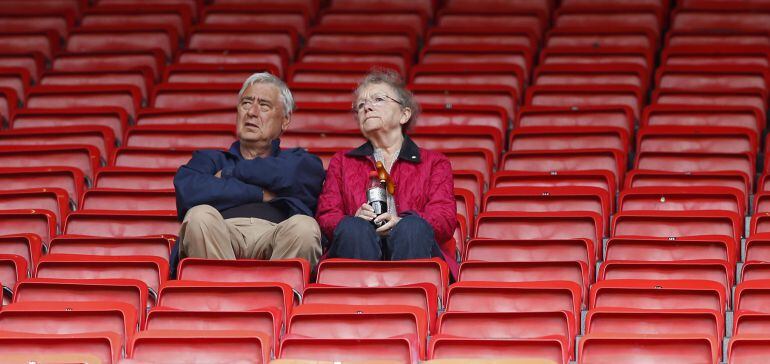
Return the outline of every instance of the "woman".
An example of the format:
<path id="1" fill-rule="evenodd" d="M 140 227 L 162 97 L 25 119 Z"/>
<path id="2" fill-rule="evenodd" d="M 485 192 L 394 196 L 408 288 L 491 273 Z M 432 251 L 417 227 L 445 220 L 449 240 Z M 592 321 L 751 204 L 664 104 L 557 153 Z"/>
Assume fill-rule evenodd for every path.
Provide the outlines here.
<path id="1" fill-rule="evenodd" d="M 363 135 L 368 141 L 356 149 L 336 153 L 331 160 L 318 205 L 316 218 L 329 243 L 327 257 L 350 258 L 368 260 L 396 260 L 420 258 L 441 257 L 449 264 L 451 270 L 456 274 L 455 248 L 450 239 L 456 227 L 456 207 L 453 192 L 453 182 L 450 162 L 442 153 L 419 148 L 406 134 L 417 118 L 419 107 L 410 91 L 406 89 L 399 75 L 391 71 L 373 71 L 365 77 L 354 92 L 353 114 Z M 388 196 L 387 211 L 378 216 L 367 202 L 370 172 L 375 170 L 376 162 L 381 162 L 395 184 L 395 192 Z"/>

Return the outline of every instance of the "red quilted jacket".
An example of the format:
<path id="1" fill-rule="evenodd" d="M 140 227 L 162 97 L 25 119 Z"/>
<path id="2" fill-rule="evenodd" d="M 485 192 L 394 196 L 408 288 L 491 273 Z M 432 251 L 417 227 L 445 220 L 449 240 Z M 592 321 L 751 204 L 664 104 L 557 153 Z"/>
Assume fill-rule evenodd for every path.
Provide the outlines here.
<path id="1" fill-rule="evenodd" d="M 394 197 L 398 214 L 415 213 L 427 221 L 433 228 L 436 239 L 452 272 L 456 277 L 457 269 L 455 246 L 451 240 L 456 226 L 456 205 L 453 192 L 454 188 L 451 165 L 448 159 L 441 153 L 419 148 L 410 138 L 405 137 L 398 159 L 394 163 L 390 173 L 396 185 Z M 357 148 L 346 152 L 338 152 L 331 158 L 322 192 L 319 198 L 316 218 L 325 236 L 331 241 L 335 228 L 345 216 L 353 216 L 359 207 L 366 202 L 366 194 L 369 172 L 375 169 L 372 145 L 368 142 Z"/>

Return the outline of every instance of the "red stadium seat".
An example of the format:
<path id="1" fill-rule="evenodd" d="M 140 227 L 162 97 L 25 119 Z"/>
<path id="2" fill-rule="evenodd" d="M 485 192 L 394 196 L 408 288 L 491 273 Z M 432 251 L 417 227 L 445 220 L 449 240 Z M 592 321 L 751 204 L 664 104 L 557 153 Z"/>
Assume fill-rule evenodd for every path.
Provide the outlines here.
<path id="1" fill-rule="evenodd" d="M 720 211 L 628 211 L 615 214 L 612 223 L 612 237 L 640 236 L 670 238 L 706 235 L 720 235 L 739 240 L 743 233 L 743 218 L 734 212 Z"/>
<path id="2" fill-rule="evenodd" d="M 550 128 L 555 127 L 599 127 L 620 128 L 626 131 L 628 135 L 632 135 L 634 128 L 634 119 L 631 108 L 623 107 L 583 106 L 578 108 L 566 107 L 548 107 L 524 106 L 520 110 L 517 117 L 514 121 L 514 128 L 542 127 L 546 127 Z"/>
<path id="3" fill-rule="evenodd" d="M 691 106 L 654 104 L 645 108 L 641 124 L 642 130 L 648 127 L 669 126 L 696 127 L 731 127 L 751 130 L 758 136 L 765 127 L 764 123 L 761 119 L 762 111 L 751 107 L 731 106 Z"/>
<path id="4" fill-rule="evenodd" d="M 411 355 L 413 351 L 408 340 L 404 338 L 366 339 L 346 339 L 286 338 L 282 341 L 279 359 L 308 359 L 326 361 L 336 361 L 353 362 L 363 360 L 373 360 L 390 361 L 402 363 L 418 363 L 418 357 Z"/>
<path id="5" fill-rule="evenodd" d="M 583 298 L 587 297 L 588 287 L 592 281 L 590 274 L 591 270 L 583 261 L 549 261 L 541 262 L 537 261 L 521 262 L 489 262 L 467 261 L 460 265 L 460 270 L 458 281 L 463 282 L 509 282 L 513 283 L 559 281 L 574 282 L 583 288 Z"/>
<path id="6" fill-rule="evenodd" d="M 144 3 L 139 7 L 137 4 L 108 4 L 100 3 L 100 5 L 87 10 L 81 20 L 80 25 L 88 27 L 95 26 L 152 26 L 163 25 L 172 26 L 181 40 L 187 37 L 190 31 L 194 10 L 182 4 Z"/>
<path id="7" fill-rule="evenodd" d="M 417 48 L 417 34 L 412 32 L 406 28 L 385 26 L 381 27 L 368 26 L 364 28 L 346 25 L 336 26 L 324 25 L 326 26 L 318 26 L 311 30 L 306 42 L 306 46 L 319 49 L 335 49 L 358 48 L 367 49 L 372 52 L 397 50 L 401 51 L 405 50 L 411 54 L 414 54 Z"/>
<path id="8" fill-rule="evenodd" d="M 302 37 L 306 37 L 308 32 L 310 17 L 310 11 L 301 4 L 263 4 L 259 6 L 255 6 L 247 4 L 220 4 L 216 3 L 205 7 L 203 11 L 201 21 L 202 24 L 220 25 L 240 25 L 244 24 L 267 25 L 290 25 L 298 35 Z"/>
<path id="9" fill-rule="evenodd" d="M 16 32 L 7 32 L 0 35 L 0 48 L 2 48 L 4 53 L 8 53 L 13 54 L 38 52 L 44 56 L 46 60 L 52 60 L 59 51 L 60 45 L 60 41 L 57 32 L 52 29 L 47 31 L 34 31 L 26 32 L 22 31 Z M 8 4 L 7 2 L 2 4 Z"/>
<path id="10" fill-rule="evenodd" d="M 600 48 L 588 47 L 549 47 L 542 50 L 540 54 L 540 65 L 550 65 L 563 64 L 567 65 L 588 64 L 631 64 L 640 66 L 649 71 L 654 65 L 652 52 L 644 48 L 638 47 L 604 47 Z"/>
<path id="11" fill-rule="evenodd" d="M 725 324 L 724 319 L 718 311 L 702 310 L 648 310 L 613 308 L 591 309 L 586 317 L 586 334 L 622 334 L 645 335 L 665 335 L 694 334 L 700 336 L 714 337 L 720 340 L 724 337 Z"/>
<path id="12" fill-rule="evenodd" d="M 637 87 L 644 91 L 648 89 L 648 74 L 644 67 L 633 65 L 541 65 L 536 70 L 533 77 L 533 85 L 595 85 L 599 86 L 604 85 L 623 85 Z"/>
<path id="13" fill-rule="evenodd" d="M 303 83 L 323 83 L 354 84 L 363 79 L 372 68 L 378 68 L 389 69 L 398 72 L 397 66 L 388 64 L 343 63 L 320 63 L 301 61 L 295 63 L 289 67 L 287 81 Z"/>
<path id="14" fill-rule="evenodd" d="M 629 363 L 639 363 L 665 361 L 691 360 L 701 363 L 718 363 L 722 353 L 718 350 L 718 343 L 716 338 L 690 334 L 680 335 L 661 335 L 649 336 L 624 334 L 618 335 L 591 334 L 584 337 L 580 340 L 578 352 L 579 358 L 578 363 L 591 363 L 603 360 L 616 360 L 626 357 Z M 627 356 L 628 350 L 634 350 L 634 355 L 632 359 Z"/>
<path id="15" fill-rule="evenodd" d="M 25 128 L 0 132 L 0 146 L 8 148 L 18 146 L 44 148 L 52 146 L 83 145 L 96 148 L 99 152 L 100 160 L 109 160 L 114 152 L 114 148 L 116 144 L 116 139 L 111 128 L 103 126 L 70 126 L 54 128 Z"/>
<path id="16" fill-rule="evenodd" d="M 63 235 L 52 239 L 49 244 L 48 255 L 54 255 L 59 254 L 82 255 L 119 256 L 135 256 L 139 255 L 157 257 L 168 262 L 170 258 L 170 245 L 173 244 L 173 238 L 163 237 L 130 237 L 124 238 L 72 236 Z"/>
<path id="17" fill-rule="evenodd" d="M 525 81 L 524 71 L 519 65 L 493 64 L 474 64 L 417 64 L 412 68 L 409 80 L 411 84 L 454 85 L 470 85 L 493 86 L 501 86 L 509 88 L 517 95 L 521 95 L 523 90 L 523 85 Z"/>
<path id="18" fill-rule="evenodd" d="M 596 251 L 592 241 L 585 239 L 560 239 L 538 240 L 514 240 L 492 239 L 471 239 L 466 246 L 466 250 L 463 255 L 463 261 L 516 262 L 579 261 L 584 263 L 592 272 L 596 261 Z"/>
<path id="19" fill-rule="evenodd" d="M 501 64 L 514 65 L 520 67 L 524 72 L 523 76 L 528 80 L 532 65 L 532 53 L 529 48 L 517 46 L 455 45 L 435 45 L 424 47 L 420 53 L 420 64 L 453 64 L 460 65 L 469 63 L 474 64 Z"/>
<path id="20" fill-rule="evenodd" d="M 187 163 L 190 159 L 194 151 L 193 149 L 177 149 L 173 150 L 167 149 L 121 147 L 116 150 L 114 157 L 110 165 L 116 167 L 161 169 L 178 169 L 178 167 Z M 222 150 L 226 147 L 222 145 Z"/>
<path id="21" fill-rule="evenodd" d="M 506 2 L 497 2 L 498 6 L 488 8 L 484 7 L 466 5 L 461 7 L 451 6 L 445 7 L 439 11 L 436 21 L 437 28 L 444 28 L 465 27 L 473 29 L 499 29 L 504 30 L 511 27 L 513 23 L 519 28 L 525 29 L 533 34 L 538 39 L 542 39 L 542 34 L 548 25 L 548 21 L 549 17 L 548 13 L 536 8 L 520 9 L 505 9 Z"/>
<path id="22" fill-rule="evenodd" d="M 513 239 L 565 239 L 582 238 L 590 240 L 596 245 L 601 241 L 603 235 L 603 219 L 599 214 L 592 212 L 484 212 L 478 215 L 476 223 L 476 238 Z"/>
<path id="23" fill-rule="evenodd" d="M 564 126 L 557 129 L 552 127 L 531 127 L 521 128 L 511 131 L 509 150 L 513 152 L 524 151 L 570 151 L 600 149 L 612 149 L 627 154 L 629 147 L 627 130 L 619 128 L 582 126 L 576 127 L 568 127 Z"/>
<path id="24" fill-rule="evenodd" d="M 509 187 L 503 188 L 491 188 L 484 198 L 481 212 L 500 211 L 524 212 L 569 211 L 586 211 L 596 213 L 603 217 L 603 221 L 608 221 L 611 212 L 610 199 L 610 194 L 605 190 L 593 187 Z"/>
<path id="25" fill-rule="evenodd" d="M 714 89 L 684 90 L 674 89 L 655 89 L 651 97 L 651 103 L 661 105 L 669 105 L 672 107 L 678 107 L 682 110 L 686 110 L 692 107 L 730 107 L 731 110 L 736 107 L 751 108 L 749 109 L 757 110 L 760 116 L 760 120 L 764 120 L 767 111 L 766 98 L 766 93 L 758 89 L 752 90 L 734 89 L 730 90 Z M 764 129 L 764 124 L 759 123 L 759 130 Z M 735 126 L 741 126 L 737 120 Z"/>
<path id="26" fill-rule="evenodd" d="M 173 64 L 165 68 L 162 81 L 171 84 L 181 83 L 204 84 L 228 84 L 228 85 L 241 83 L 254 73 L 259 72 L 268 72 L 272 74 L 280 76 L 280 70 L 271 64 L 263 63 L 260 64 Z"/>
<path id="27" fill-rule="evenodd" d="M 29 53 L 7 54 L 0 55 L 0 67 L 13 67 L 25 69 L 30 76 L 31 81 L 37 83 L 44 68 L 44 57 L 42 53 L 38 52 L 27 52 Z"/>
<path id="28" fill-rule="evenodd" d="M 639 119 L 641 115 L 643 100 L 642 90 L 638 87 L 622 85 L 541 85 L 528 87 L 525 104 L 532 106 L 566 107 L 579 108 L 587 106 L 597 106 L 630 107 L 635 118 Z"/>
<path id="29" fill-rule="evenodd" d="M 162 50 L 167 59 L 172 59 L 177 52 L 179 35 L 171 24 L 155 25 L 113 25 L 91 26 L 82 26 L 73 30 L 69 36 L 65 50 L 73 53 L 147 51 L 158 49 Z"/>
<path id="30" fill-rule="evenodd" d="M 760 359 L 767 356 L 768 340 L 764 332 L 763 335 L 735 335 L 729 342 L 727 357 L 727 363 L 732 364 L 745 363 L 749 363 L 757 359 Z"/>
<path id="31" fill-rule="evenodd" d="M 39 236 L 42 240 L 43 244 L 47 245 L 51 238 L 55 236 L 57 232 L 57 225 L 56 216 L 54 212 L 47 210 L 40 210 L 24 209 L 22 210 L 0 210 L 0 235 L 7 235 L 33 233 Z"/>
<path id="32" fill-rule="evenodd" d="M 153 80 L 159 80 L 162 74 L 165 63 L 165 54 L 159 49 L 154 49 L 150 50 L 142 51 L 79 53 L 65 53 L 58 55 L 52 63 L 51 71 L 68 72 L 107 71 L 120 71 L 146 67 L 150 69 L 152 73 Z"/>
<path id="33" fill-rule="evenodd" d="M 490 184 L 490 188 L 525 187 L 587 187 L 598 188 L 605 191 L 611 195 L 616 193 L 617 189 L 615 179 L 611 172 L 607 171 L 561 171 L 556 173 L 546 172 L 504 171 L 500 171 L 495 173 Z M 614 199 L 610 198 L 610 210 L 614 210 Z"/>
<path id="34" fill-rule="evenodd" d="M 138 279 L 93 279 L 77 280 L 36 278 L 19 282 L 15 289 L 14 303 L 49 302 L 53 301 L 62 303 L 73 302 L 115 302 L 128 304 L 135 309 L 140 324 L 144 323 L 147 306 L 148 292 L 147 285 Z"/>
<path id="35" fill-rule="evenodd" d="M 96 188 L 138 190 L 168 190 L 174 188 L 173 181 L 176 169 L 151 169 L 110 167 L 106 167 L 98 170 L 93 186 Z"/>
<path id="36" fill-rule="evenodd" d="M 739 46 L 714 47 L 694 46 L 680 46 L 668 47 L 664 49 L 661 55 L 661 65 L 666 66 L 740 66 L 762 68 L 766 68 L 770 67 L 770 60 L 768 60 L 768 54 L 770 50 L 766 47 L 755 46 L 753 47 L 737 45 Z"/>
<path id="37" fill-rule="evenodd" d="M 231 108 L 234 110 L 238 102 L 237 97 L 240 85 L 232 84 L 225 85 L 221 84 L 185 84 L 159 83 L 153 90 L 153 94 L 151 98 L 151 106 L 155 108 L 164 109 L 182 110 L 186 111 L 198 109 L 212 109 Z"/>
<path id="38" fill-rule="evenodd" d="M 191 149 L 218 149 L 228 147 L 236 138 L 235 129 L 233 125 L 199 125 L 192 131 L 188 125 L 149 125 L 133 128 L 127 132 L 124 146 L 128 147 L 143 148 Z"/>
<path id="39" fill-rule="evenodd" d="M 70 212 L 70 197 L 64 189 L 53 187 L 47 187 L 43 188 L 35 188 L 16 190 L 8 190 L 0 191 L 0 210 L 18 210 L 23 209 L 44 210 L 53 212 L 56 222 L 63 222 Z"/>
<path id="40" fill-rule="evenodd" d="M 189 50 L 214 51 L 230 50 L 235 51 L 262 51 L 266 49 L 281 48 L 290 61 L 294 59 L 298 48 L 298 35 L 292 27 L 287 25 L 251 25 L 245 26 L 241 24 L 236 26 L 232 25 L 222 25 L 202 24 L 195 27 L 188 43 Z"/>
<path id="41" fill-rule="evenodd" d="M 400 74 L 407 75 L 412 63 L 412 56 L 407 50 L 380 50 L 374 51 L 361 47 L 345 49 L 318 49 L 311 47 L 304 47 L 301 51 L 299 59 L 304 62 L 321 63 L 330 63 L 334 64 L 338 63 L 375 65 L 376 64 L 387 64 L 397 68 Z M 360 14 L 351 14 L 350 16 L 360 17 Z M 410 16 L 418 16 L 415 14 L 407 14 Z M 368 12 L 366 16 L 372 16 Z M 326 17 L 321 19 L 322 23 Z"/>
<path id="42" fill-rule="evenodd" d="M 0 168 L 0 183 L 8 190 L 13 190 L 43 188 L 56 188 L 65 190 L 70 198 L 69 202 L 72 206 L 76 206 L 76 200 L 82 195 L 84 188 L 85 178 L 82 171 L 73 167 L 28 167 L 24 168 Z"/>
<path id="43" fill-rule="evenodd" d="M 238 260 L 232 261 L 186 258 L 180 261 L 178 278 L 187 281 L 232 282 L 278 282 L 287 284 L 296 292 L 301 295 L 310 280 L 310 267 L 308 261 L 301 259 L 267 260 Z"/>
<path id="44" fill-rule="evenodd" d="M 648 29 L 656 34 L 660 34 L 664 20 L 664 11 L 668 11 L 659 7 L 643 6 L 631 7 L 629 3 L 627 6 L 622 7 L 604 6 L 583 7 L 577 6 L 567 6 L 561 7 L 555 12 L 554 28 L 564 27 L 571 28 L 580 27 L 590 27 L 600 23 L 604 27 L 611 28 L 634 27 Z"/>
<path id="45" fill-rule="evenodd" d="M 218 125 L 225 125 L 234 126 L 234 121 L 238 111 L 232 107 L 227 108 L 192 110 L 168 110 L 148 108 L 142 109 L 138 114 L 135 125 L 140 127 L 156 125 L 204 124 L 209 126 Z M 295 111 L 292 118 L 292 122 L 294 122 Z"/>
<path id="46" fill-rule="evenodd" d="M 742 191 L 729 187 L 718 187 L 714 186 L 704 187 L 691 186 L 687 187 L 638 187 L 624 190 L 618 197 L 618 212 L 629 211 L 694 211 L 711 210 L 730 211 L 743 216 L 747 211 L 746 200 Z"/>
<path id="47" fill-rule="evenodd" d="M 271 341 L 266 334 L 251 330 L 237 331 L 202 331 L 198 330 L 184 331 L 176 330 L 149 330 L 139 332 L 127 350 L 128 357 L 139 362 L 148 362 L 167 361 L 171 355 L 177 360 L 185 362 L 200 360 L 211 362 L 233 362 L 244 361 L 258 364 L 269 363 Z"/>
<path id="48" fill-rule="evenodd" d="M 470 339 L 450 337 L 436 336 L 431 339 L 429 358 L 434 359 L 467 357 L 491 359 L 498 358 L 514 359 L 512 358 L 545 359 L 557 363 L 568 364 L 569 353 L 568 344 L 558 337 L 523 339 Z"/>
<path id="49" fill-rule="evenodd" d="M 3 16 L 0 16 L 0 30 L 13 32 L 18 31 L 24 31 L 31 32 L 38 31 L 43 32 L 51 30 L 55 32 L 59 38 L 66 39 L 70 30 L 74 25 L 76 16 L 74 9 L 47 9 L 43 7 L 39 7 L 32 9 L 21 6 L 15 9 L 11 8 L 2 9 Z"/>
<path id="50" fill-rule="evenodd" d="M 28 262 L 21 256 L 9 254 L 0 254 L 0 279 L 2 279 L 2 297 L 3 307 L 7 304 L 11 295 L 9 293 L 14 292 L 14 288 L 18 282 L 26 281 L 30 277 Z"/>
<path id="51" fill-rule="evenodd" d="M 27 99 L 27 107 L 32 108 L 49 109 L 99 107 L 109 106 L 122 108 L 129 117 L 134 118 L 141 104 L 141 94 L 139 89 L 134 86 L 124 85 L 95 85 L 93 86 L 36 86 L 31 89 Z"/>
<path id="52" fill-rule="evenodd" d="M 86 107 L 75 110 L 67 108 L 63 109 L 18 109 L 11 124 L 11 129 L 42 128 L 58 129 L 60 127 L 87 126 L 103 126 L 111 129 L 116 140 L 122 142 L 124 131 L 128 129 L 128 116 L 122 108 L 105 107 L 89 108 L 84 108 Z"/>
<path id="53" fill-rule="evenodd" d="M 54 71 L 45 72 L 40 81 L 40 85 L 49 86 L 71 86 L 110 85 L 129 85 L 138 89 L 144 103 L 149 99 L 150 89 L 152 88 L 154 81 L 151 69 L 146 67 L 136 67 L 130 70 L 109 70 L 64 72 Z"/>
<path id="54" fill-rule="evenodd" d="M 11 67 L 0 67 L 0 87 L 15 90 L 16 98 L 23 101 L 31 85 L 31 79 L 27 70 L 23 68 Z"/>
<path id="55" fill-rule="evenodd" d="M 88 354 L 92 358 L 94 357 L 102 363 L 117 363 L 121 356 L 121 340 L 119 334 L 107 332 L 99 332 L 63 335 L 53 334 L 34 334 L 6 332 L 0 335 L 0 351 L 5 357 L 16 356 L 24 361 L 36 361 L 41 356 L 63 353 L 71 353 Z"/>
<path id="56" fill-rule="evenodd" d="M 656 50 L 658 46 L 656 34 L 652 30 L 641 27 L 624 27 L 616 28 L 587 26 L 589 27 L 559 27 L 551 29 L 546 36 L 545 43 L 545 47 L 592 47 L 596 48 L 617 47 L 629 47 L 640 48 L 648 50 Z"/>
<path id="57" fill-rule="evenodd" d="M 552 174 L 575 171 L 597 171 L 596 174 L 601 174 L 607 172 L 611 173 L 618 185 L 622 185 L 624 172 L 626 167 L 625 156 L 620 152 L 615 150 L 595 149 L 597 150 L 573 151 L 541 151 L 509 152 L 504 155 L 500 170 L 507 171 L 532 172 L 547 172 Z"/>
<path id="58" fill-rule="evenodd" d="M 719 260 L 727 262 L 732 266 L 738 260 L 740 252 L 738 243 L 729 237 L 721 236 L 697 236 L 693 237 L 681 237 L 674 240 L 667 238 L 644 237 L 610 238 L 606 243 L 606 251 L 604 258 L 609 261 L 675 261 L 698 260 Z"/>
<path id="59" fill-rule="evenodd" d="M 438 331 L 436 336 L 447 336 L 478 339 L 533 339 L 552 336 L 561 336 L 566 344 L 577 334 L 571 331 L 576 326 L 574 317 L 567 311 L 543 312 L 446 312 L 439 315 Z"/>
<path id="60" fill-rule="evenodd" d="M 628 280 L 615 279 L 598 281 L 590 288 L 590 309 L 603 308 L 618 308 L 655 310 L 686 309 L 702 309 L 716 311 L 723 315 L 726 309 L 727 292 L 725 287 L 717 282 L 705 280 L 646 280 L 638 279 Z"/>
<path id="61" fill-rule="evenodd" d="M 155 212 L 149 211 L 135 211 L 92 210 L 74 212 L 69 215 L 65 225 L 64 234 L 111 237 L 130 237 L 164 235 L 176 235 L 179 230 L 179 222 L 176 217 L 176 212 L 164 211 Z"/>
<path id="62" fill-rule="evenodd" d="M 698 66 L 688 65 L 686 66 L 664 66 L 657 69 L 656 74 L 656 87 L 663 89 L 697 90 L 702 89 L 708 90 L 757 89 L 767 91 L 770 78 L 768 71 L 760 68 L 748 68 L 741 66 Z"/>
<path id="63" fill-rule="evenodd" d="M 640 170 L 684 173 L 709 172 L 727 172 L 740 173 L 749 176 L 752 182 L 755 169 L 754 153 L 707 153 L 685 152 L 681 153 L 671 152 L 642 152 L 636 155 L 635 168 Z"/>
<path id="64" fill-rule="evenodd" d="M 274 70 L 278 70 L 277 76 L 284 77 L 286 71 L 288 67 L 289 56 L 286 49 L 280 48 L 267 48 L 240 51 L 230 50 L 199 50 L 191 49 L 180 51 L 177 60 L 177 64 L 212 64 L 216 65 L 227 64 L 236 64 L 240 65 L 257 64 L 270 65 Z"/>
<path id="65" fill-rule="evenodd" d="M 458 26 L 456 27 L 436 27 L 429 29 L 425 46 L 448 45 L 455 45 L 459 46 L 472 45 L 503 46 L 521 46 L 530 49 L 534 49 L 539 42 L 537 35 L 532 30 L 525 27 L 487 28 L 479 28 Z"/>
<path id="66" fill-rule="evenodd" d="M 761 280 L 757 280 L 742 282 L 736 286 L 735 293 L 734 292 L 735 298 L 734 311 L 737 313 L 759 313 L 766 314 L 770 313 L 770 306 L 768 306 L 768 295 L 770 292 L 768 289 L 770 281 L 762 279 Z"/>
<path id="67" fill-rule="evenodd" d="M 140 190 L 130 191 L 119 189 L 93 188 L 85 192 L 80 202 L 79 211 L 101 210 L 124 211 L 176 211 L 176 203 L 175 194 L 173 190 L 161 191 L 150 191 Z"/>
<path id="68" fill-rule="evenodd" d="M 601 266 L 598 273 L 598 280 L 633 279 L 660 280 L 706 280 L 716 282 L 728 289 L 732 286 L 735 280 L 732 268 L 724 261 L 701 260 L 687 260 L 685 261 L 660 262 L 634 261 L 605 261 Z"/>
<path id="69" fill-rule="evenodd" d="M 519 96 L 510 88 L 505 86 L 489 85 L 428 84 L 411 84 L 407 87 L 414 93 L 415 99 L 427 108 L 439 110 L 435 107 L 441 107 L 448 112 L 456 108 L 463 110 L 465 106 L 469 106 L 468 110 L 475 110 L 469 107 L 477 107 L 481 110 L 505 110 L 504 119 L 509 120 L 515 118 Z M 428 105 L 436 105 L 431 107 Z"/>
<path id="70" fill-rule="evenodd" d="M 628 172 L 625 188 L 668 187 L 680 188 L 685 187 L 727 187 L 740 191 L 744 197 L 744 206 L 748 206 L 748 197 L 751 190 L 749 176 L 740 172 L 662 172 L 633 170 Z"/>
<path id="71" fill-rule="evenodd" d="M 191 15 L 193 21 L 197 20 L 198 14 L 203 7 L 203 3 L 199 0 L 164 0 L 147 2 L 147 0 L 100 0 L 98 5 L 103 6 L 126 6 L 131 5 L 135 7 L 161 4 L 174 5 L 182 7 Z"/>
<path id="72" fill-rule="evenodd" d="M 36 266 L 43 252 L 43 244 L 41 239 L 38 235 L 31 233 L 24 234 L 13 234 L 0 236 L 0 254 L 19 256 L 24 260 L 32 275 L 34 275 Z"/>

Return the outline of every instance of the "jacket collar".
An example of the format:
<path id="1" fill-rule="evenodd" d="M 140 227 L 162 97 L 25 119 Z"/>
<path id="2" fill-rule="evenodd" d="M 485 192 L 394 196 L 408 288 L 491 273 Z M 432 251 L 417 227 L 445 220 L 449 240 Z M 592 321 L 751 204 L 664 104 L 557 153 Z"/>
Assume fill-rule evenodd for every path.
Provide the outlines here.
<path id="1" fill-rule="evenodd" d="M 229 149 L 229 153 L 232 154 L 240 159 L 244 159 L 240 151 L 240 141 L 236 141 L 232 143 Z M 276 139 L 271 142 L 271 156 L 278 156 L 280 153 L 280 139 Z"/>
<path id="2" fill-rule="evenodd" d="M 418 163 L 421 161 L 419 148 L 406 134 L 399 153 L 398 159 L 413 163 Z M 374 150 L 372 143 L 368 141 L 355 149 L 349 151 L 345 155 L 356 157 L 366 157 L 373 156 Z"/>

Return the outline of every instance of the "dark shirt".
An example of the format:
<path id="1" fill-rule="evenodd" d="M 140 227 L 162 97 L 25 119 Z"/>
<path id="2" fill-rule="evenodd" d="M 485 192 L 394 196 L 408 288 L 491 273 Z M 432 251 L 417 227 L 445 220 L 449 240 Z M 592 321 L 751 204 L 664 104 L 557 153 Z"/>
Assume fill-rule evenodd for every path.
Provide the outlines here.
<path id="1" fill-rule="evenodd" d="M 269 203 L 261 202 L 254 203 L 249 203 L 237 206 L 221 211 L 222 216 L 226 219 L 233 218 L 257 218 L 273 222 L 274 223 L 279 223 L 287 219 L 289 215 L 287 212 L 277 206 L 274 206 Z"/>

